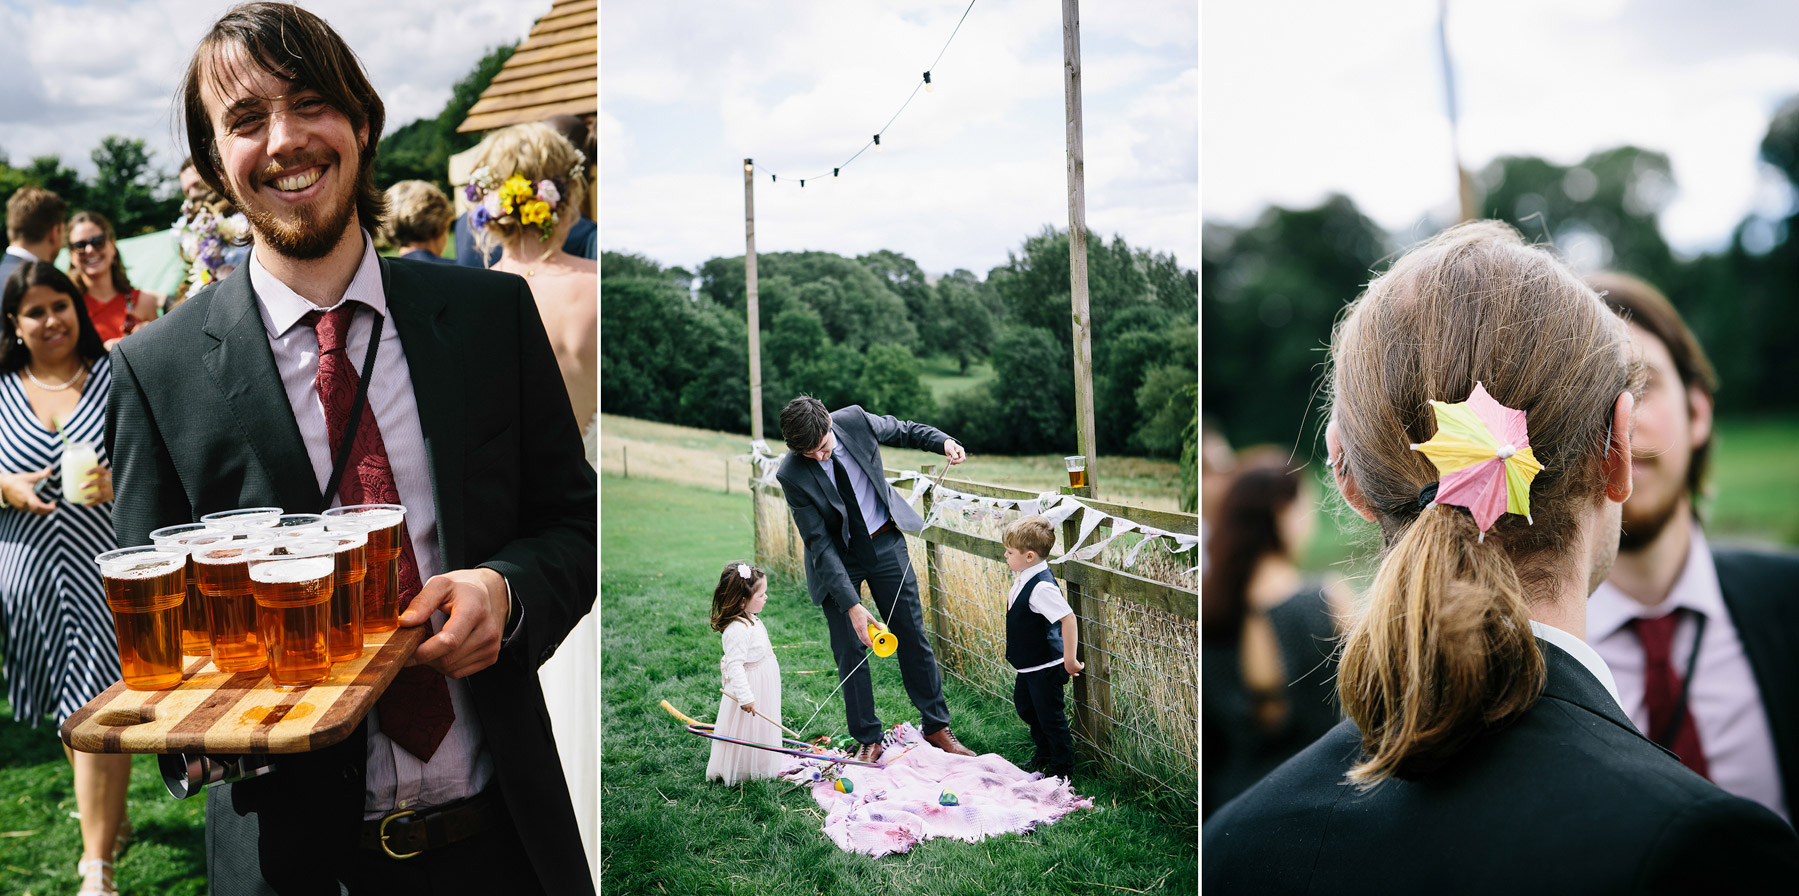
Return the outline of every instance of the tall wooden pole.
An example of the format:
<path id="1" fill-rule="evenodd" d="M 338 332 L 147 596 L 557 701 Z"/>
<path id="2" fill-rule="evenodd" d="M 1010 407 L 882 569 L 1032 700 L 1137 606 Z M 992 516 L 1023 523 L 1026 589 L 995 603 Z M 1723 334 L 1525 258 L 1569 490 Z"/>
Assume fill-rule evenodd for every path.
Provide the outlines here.
<path id="1" fill-rule="evenodd" d="M 754 441 L 763 440 L 763 417 L 761 407 L 761 383 L 759 345 L 759 314 L 753 197 L 754 168 L 752 159 L 745 158 L 744 164 L 746 247 L 745 263 L 751 417 L 751 434 Z"/>
<path id="2" fill-rule="evenodd" d="M 1087 487 L 1096 490 L 1095 424 L 1092 382 L 1091 327 L 1088 297 L 1088 275 L 1085 218 L 1078 0 L 1062 0 L 1064 42 L 1064 72 L 1070 232 L 1070 256 L 1073 359 L 1076 412 L 1077 451 L 1087 458 Z"/>
<path id="3" fill-rule="evenodd" d="M 1441 55 L 1452 158 L 1456 173 L 1459 208 L 1462 221 L 1473 220 L 1477 215 L 1475 188 L 1472 176 L 1463 165 L 1459 149 L 1459 136 L 1458 107 L 1453 66 L 1447 36 L 1447 14 L 1448 0 L 1439 0 L 1439 44 Z"/>

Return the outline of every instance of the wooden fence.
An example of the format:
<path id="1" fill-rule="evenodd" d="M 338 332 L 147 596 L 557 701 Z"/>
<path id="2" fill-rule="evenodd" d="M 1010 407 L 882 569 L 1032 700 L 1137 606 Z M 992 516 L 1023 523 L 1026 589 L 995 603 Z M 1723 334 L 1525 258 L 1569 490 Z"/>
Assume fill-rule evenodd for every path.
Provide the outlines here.
<path id="1" fill-rule="evenodd" d="M 1120 536 L 1095 557 L 1054 562 L 1051 567 L 1077 616 L 1083 674 L 1073 680 L 1073 725 L 1080 750 L 1109 768 L 1196 803 L 1198 792 L 1198 597 L 1194 553 L 1170 553 L 1167 538 L 1140 550 L 1128 567 L 1124 557 L 1142 537 L 1133 533 Z M 1006 596 L 1013 577 L 1004 562 L 1000 531 L 1021 511 L 983 503 L 944 512 L 934 491 L 923 496 L 924 532 L 906 534 L 935 651 L 942 672 L 1010 704 L 1015 673 L 1004 660 Z M 752 481 L 757 562 L 765 568 L 803 578 L 803 544 L 792 522 L 778 484 Z M 1196 535 L 1197 516 L 1094 501 L 1081 489 L 1059 488 L 1092 510 L 1167 532 Z M 946 477 L 945 490 L 1005 502 L 1034 501 L 1039 493 Z M 1062 523 L 1053 560 L 1076 542 L 1081 511 Z M 1102 524 L 1082 545 L 1098 544 L 1113 526 Z M 889 479 L 903 475 L 889 469 Z"/>

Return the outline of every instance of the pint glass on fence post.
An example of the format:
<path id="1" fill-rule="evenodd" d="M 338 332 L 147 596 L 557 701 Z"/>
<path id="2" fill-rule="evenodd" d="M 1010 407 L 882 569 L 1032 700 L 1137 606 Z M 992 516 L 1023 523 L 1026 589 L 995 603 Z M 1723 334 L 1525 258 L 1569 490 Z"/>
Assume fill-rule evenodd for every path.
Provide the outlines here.
<path id="1" fill-rule="evenodd" d="M 200 594 L 197 573 L 190 558 L 184 560 L 185 567 L 186 593 L 181 609 L 181 653 L 192 656 L 210 656 L 210 625 L 206 599 Z M 190 536 L 205 537 L 223 534 L 223 530 L 215 529 L 204 523 L 186 523 L 156 529 L 149 534 L 152 543 L 164 549 L 180 553 L 186 559 L 195 541 Z"/>
<path id="2" fill-rule="evenodd" d="M 194 547 L 191 556 L 200 581 L 200 591 L 207 601 L 210 618 L 213 663 L 221 672 L 235 673 L 259 670 L 267 664 L 266 653 L 259 634 L 255 600 L 247 570 L 247 552 L 253 548 L 266 543 L 267 539 L 241 537 L 241 533 L 219 536 L 217 541 Z"/>
<path id="3" fill-rule="evenodd" d="M 359 532 L 320 533 L 320 538 L 333 546 L 335 553 L 334 583 L 329 612 L 328 649 L 332 663 L 356 659 L 363 651 L 364 620 L 364 584 L 367 571 L 367 535 Z"/>
<path id="4" fill-rule="evenodd" d="M 397 504 L 366 504 L 332 508 L 324 512 L 328 532 L 361 532 L 367 536 L 366 555 L 367 574 L 364 584 L 363 631 L 372 633 L 388 631 L 398 628 L 399 602 L 398 559 L 407 536 L 404 525 L 405 507 Z"/>
<path id="5" fill-rule="evenodd" d="M 179 612 L 185 593 L 185 558 L 179 553 L 152 546 L 139 546 L 108 551 L 94 557 L 101 573 L 108 604 L 112 612 L 124 684 L 131 690 L 159 690 L 173 687 L 182 679 Z"/>
<path id="6" fill-rule="evenodd" d="M 1071 488 L 1082 488 L 1088 483 L 1086 474 L 1087 460 L 1085 456 L 1068 456 L 1064 458 L 1069 478 Z"/>
<path id="7" fill-rule="evenodd" d="M 327 644 L 329 605 L 333 589 L 335 544 L 323 541 L 282 540 L 265 542 L 244 552 L 257 610 L 260 635 L 268 657 L 268 674 L 275 687 L 298 688 L 320 683 L 328 677 L 331 661 Z"/>

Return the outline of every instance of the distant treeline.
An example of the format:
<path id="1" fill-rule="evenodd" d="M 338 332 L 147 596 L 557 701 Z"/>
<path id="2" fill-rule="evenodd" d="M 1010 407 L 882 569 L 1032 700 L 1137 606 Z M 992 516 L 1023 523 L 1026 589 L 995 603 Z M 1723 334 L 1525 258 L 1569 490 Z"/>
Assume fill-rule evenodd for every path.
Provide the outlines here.
<path id="1" fill-rule="evenodd" d="M 873 412 L 928 421 L 954 435 L 973 451 L 1014 454 L 1072 452 L 1075 446 L 1068 233 L 1046 227 L 983 278 L 962 269 L 932 280 L 905 254 L 885 250 L 849 259 L 826 251 L 758 254 L 758 289 L 764 429 L 778 452 L 778 411 L 791 397 L 808 392 L 833 408 L 858 403 Z M 749 431 L 747 320 L 744 258 L 712 258 L 693 273 L 633 254 L 602 252 L 602 410 L 612 413 L 727 431 Z M 1097 451 L 1176 458 L 1197 439 L 1198 274 L 1165 254 L 1133 249 L 1119 236 L 1108 242 L 1088 235 Z M 965 371 L 974 363 L 991 363 L 996 376 L 984 385 L 954 393 L 939 405 L 919 380 L 919 357 L 953 357 Z"/>
<path id="2" fill-rule="evenodd" d="M 1675 256 L 1661 234 L 1657 217 L 1673 195 L 1674 177 L 1666 154 L 1628 146 L 1595 152 L 1569 167 L 1534 157 L 1501 157 L 1475 174 L 1481 214 L 1510 222 L 1532 241 L 1552 244 L 1583 273 L 1605 268 L 1638 275 L 1664 291 L 1694 329 L 1720 375 L 1717 411 L 1725 415 L 1781 413 L 1799 409 L 1799 352 L 1792 348 L 1799 329 L 1799 241 L 1794 238 L 1799 205 L 1771 217 L 1750 216 L 1737 226 L 1726 248 L 1688 260 Z M 1405 247 L 1362 214 L 1350 199 L 1335 195 L 1314 209 L 1269 208 L 1249 227 L 1205 226 L 1202 244 L 1204 391 L 1204 417 L 1236 445 L 1268 441 L 1321 455 L 1323 351 L 1338 313 Z M 1797 96 L 1777 112 L 1761 145 L 1761 157 L 1799 190 L 1799 100 Z M 1410 231 L 1406 242 L 1429 236 L 1448 222 L 1426 220 Z"/>

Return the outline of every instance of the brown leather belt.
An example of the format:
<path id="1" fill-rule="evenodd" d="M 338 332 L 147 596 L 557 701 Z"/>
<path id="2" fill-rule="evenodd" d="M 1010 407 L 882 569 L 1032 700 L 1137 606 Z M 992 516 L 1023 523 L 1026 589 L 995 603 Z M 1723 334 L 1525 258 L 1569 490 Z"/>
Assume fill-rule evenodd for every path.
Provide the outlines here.
<path id="1" fill-rule="evenodd" d="M 890 519 L 871 533 L 870 538 L 878 537 L 886 533 L 899 531 L 893 520 Z"/>
<path id="2" fill-rule="evenodd" d="M 481 794 L 441 806 L 417 810 L 396 810 L 381 818 L 363 821 L 359 845 L 366 850 L 380 850 L 395 859 L 404 859 L 477 835 L 507 822 L 507 812 L 495 787 Z"/>

